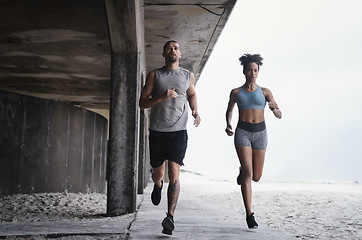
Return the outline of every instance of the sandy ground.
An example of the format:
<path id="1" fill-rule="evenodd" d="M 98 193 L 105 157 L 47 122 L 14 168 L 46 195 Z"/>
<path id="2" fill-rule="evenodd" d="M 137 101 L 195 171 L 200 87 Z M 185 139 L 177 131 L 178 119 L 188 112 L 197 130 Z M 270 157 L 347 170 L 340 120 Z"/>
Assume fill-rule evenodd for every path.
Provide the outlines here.
<path id="1" fill-rule="evenodd" d="M 268 181 L 261 181 L 257 183 L 253 183 L 253 192 L 252 209 L 255 213 L 255 217 L 259 225 L 265 225 L 269 227 L 277 229 L 289 235 L 302 239 L 362 239 L 362 184 L 354 183 L 335 183 L 327 182 L 323 183 Z M 245 212 L 242 199 L 240 187 L 236 183 L 236 177 L 228 180 L 198 176 L 194 174 L 187 173 L 182 175 L 181 182 L 183 186 L 181 191 L 193 191 L 201 197 L 209 204 L 217 204 L 220 208 L 225 209 L 225 218 L 231 218 L 236 214 L 240 214 L 245 217 Z"/>
<path id="2" fill-rule="evenodd" d="M 277 229 L 290 235 L 302 239 L 362 239 L 362 184 L 354 183 L 319 183 L 268 181 L 262 181 L 253 185 L 253 201 L 252 206 L 257 222 L 262 225 Z M 106 195 L 102 194 L 48 193 L 44 194 L 25 194 L 0 197 L 0 222 L 49 221 L 57 221 L 62 220 L 80 221 L 84 219 L 105 219 L 106 205 Z M 240 192 L 240 188 L 233 179 L 226 180 L 207 177 L 191 173 L 183 172 L 181 176 L 181 192 L 186 191 L 202 198 L 206 204 L 213 204 L 225 210 L 225 218 L 231 218 L 236 215 L 245 215 L 243 204 Z M 93 236 L 88 239 L 118 239 L 117 236 L 99 237 Z M 62 239 L 80 239 L 80 238 L 68 236 Z M 46 239 L 41 237 L 27 239 Z M 11 237 L 7 239 L 24 239 Z"/>

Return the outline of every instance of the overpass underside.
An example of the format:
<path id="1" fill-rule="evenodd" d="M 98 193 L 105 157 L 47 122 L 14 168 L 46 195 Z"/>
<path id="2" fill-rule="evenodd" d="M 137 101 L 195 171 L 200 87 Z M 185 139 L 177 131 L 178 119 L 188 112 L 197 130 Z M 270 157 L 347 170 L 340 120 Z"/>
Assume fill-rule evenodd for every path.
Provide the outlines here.
<path id="1" fill-rule="evenodd" d="M 49 164 L 56 162 L 67 173 L 72 172 L 72 177 L 77 176 L 80 186 L 93 186 L 93 188 L 82 188 L 78 191 L 93 191 L 104 192 L 107 181 L 107 215 L 113 216 L 136 211 L 136 193 L 142 193 L 149 176 L 148 144 L 148 111 L 139 111 L 138 100 L 147 72 L 163 65 L 162 47 L 165 42 L 171 39 L 179 41 L 183 56 L 181 66 L 194 72 L 197 81 L 208 58 L 231 12 L 236 0 L 211 0 L 207 1 L 179 0 L 117 0 L 36 0 L 32 1 L 10 0 L 0 0 L 2 7 L 0 11 L 0 91 L 0 123 L 0 194 L 28 193 L 46 191 L 74 191 L 70 187 L 68 174 L 49 174 L 49 168 L 38 168 L 33 163 L 41 158 Z M 33 179 L 38 174 L 46 174 L 54 182 L 45 189 L 38 187 L 44 183 L 44 178 L 38 178 L 25 188 L 13 187 L 11 179 L 20 178 L 20 183 Z M 64 130 L 55 131 L 50 136 L 46 126 L 43 134 L 37 133 L 39 119 L 50 126 L 54 121 L 54 116 L 58 116 L 59 126 L 64 126 Z M 65 114 L 65 107 L 56 107 L 46 112 L 39 109 L 35 111 L 26 107 L 37 102 L 52 102 L 46 106 L 64 105 L 70 114 Z M 91 118 L 98 118 L 85 109 L 103 113 L 109 122 L 108 126 L 100 120 L 95 124 L 88 124 Z M 34 154 L 49 147 L 50 137 L 56 142 L 54 150 L 57 154 Z M 31 174 L 14 175 L 18 168 L 27 168 L 30 164 L 35 169 Z M 68 133 L 79 130 L 83 133 L 95 132 L 99 134 L 72 136 Z M 21 139 L 32 139 L 32 135 L 41 136 L 38 145 Z M 87 142 L 99 143 L 99 146 L 106 146 L 106 152 L 92 145 L 83 145 Z M 84 171 L 85 166 L 96 167 L 94 171 Z M 108 141 L 103 132 L 99 128 L 108 129 Z M 69 165 L 79 161 L 78 153 L 83 154 L 81 163 Z M 19 93 L 21 101 L 12 101 Z M 12 114 L 12 109 L 17 109 L 17 114 Z M 74 114 L 80 110 L 82 114 Z"/>

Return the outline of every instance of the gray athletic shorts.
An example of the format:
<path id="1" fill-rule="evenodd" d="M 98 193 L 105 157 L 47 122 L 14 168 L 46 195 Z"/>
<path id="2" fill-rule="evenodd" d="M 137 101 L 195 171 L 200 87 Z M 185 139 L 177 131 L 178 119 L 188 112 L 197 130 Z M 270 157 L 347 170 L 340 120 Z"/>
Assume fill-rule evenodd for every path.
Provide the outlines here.
<path id="1" fill-rule="evenodd" d="M 242 147 L 244 146 L 253 148 L 251 149 L 260 150 L 266 150 L 268 141 L 267 132 L 266 127 L 264 130 L 253 132 L 255 131 L 250 131 L 246 130 L 241 127 L 240 128 L 238 123 L 238 126 L 235 132 L 234 141 L 235 147 Z"/>

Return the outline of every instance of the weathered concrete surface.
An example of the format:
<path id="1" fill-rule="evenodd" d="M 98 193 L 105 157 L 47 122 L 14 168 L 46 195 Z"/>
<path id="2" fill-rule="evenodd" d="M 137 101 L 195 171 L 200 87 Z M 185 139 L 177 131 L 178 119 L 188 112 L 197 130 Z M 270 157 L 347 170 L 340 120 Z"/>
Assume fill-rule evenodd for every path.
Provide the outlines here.
<path id="1" fill-rule="evenodd" d="M 57 0 L 53 1 L 41 0 L 28 1 L 16 0 L 1 0 L 0 17 L 0 89 L 3 90 L 41 98 L 66 102 L 77 105 L 86 105 L 98 108 L 109 106 L 110 49 L 107 25 L 103 0 Z"/>
<path id="2" fill-rule="evenodd" d="M 115 234 L 123 236 L 127 235 L 128 229 L 134 218 L 134 214 L 129 214 L 127 218 L 122 219 L 122 221 L 118 220 L 87 220 L 74 222 L 72 221 L 67 221 L 41 222 L 37 222 L 25 223 L 21 222 L 15 223 L 0 223 L 0 237 L 9 236 L 54 236 L 87 235 L 98 235 Z"/>
<path id="3" fill-rule="evenodd" d="M 63 237 L 62 239 L 69 237 L 69 239 L 74 239 L 75 235 L 80 237 L 76 239 L 92 239 L 94 238 L 85 236 L 94 236 L 95 239 L 127 239 L 128 234 L 128 230 L 135 218 L 136 213 L 130 213 L 118 217 L 110 218 L 109 217 L 86 219 L 75 221 L 66 220 L 62 221 L 53 221 L 31 222 L 0 222 L 0 238 L 12 236 L 25 237 L 29 237 L 34 240 L 37 236 L 48 237 Z M 145 195 L 137 195 L 137 209 L 140 205 L 144 196 Z"/>
<path id="4" fill-rule="evenodd" d="M 165 216 L 167 183 L 165 185 L 162 194 L 162 200 L 159 206 L 153 206 L 150 199 L 153 183 L 149 183 L 145 191 L 144 195 L 138 195 L 138 213 L 127 215 L 120 220 L 114 220 L 111 218 L 96 220 L 67 222 L 50 222 L 28 223 L 0 223 L 0 236 L 23 236 L 27 235 L 62 236 L 69 236 L 69 240 L 73 235 L 97 235 L 99 239 L 110 239 L 108 234 L 116 235 L 122 239 L 142 240 L 163 239 L 177 239 L 184 240 L 188 239 L 207 240 L 233 240 L 237 239 L 242 240 L 290 240 L 297 239 L 273 229 L 262 226 L 254 230 L 249 230 L 246 226 L 245 219 L 241 216 L 235 216 L 226 219 L 222 209 L 217 209 L 208 204 L 204 204 L 201 199 L 193 195 L 191 191 L 181 191 L 175 217 L 175 229 L 172 236 L 165 235 L 161 233 L 162 229 L 161 222 Z M 182 187 L 186 188 L 185 183 Z"/>
<path id="5" fill-rule="evenodd" d="M 135 0 L 114 1 L 116 0 L 105 0 L 110 31 L 112 56 L 111 81 L 110 122 L 108 157 L 108 169 L 107 216 L 116 216 L 136 211 L 136 204 L 138 171 L 139 143 L 139 136 L 140 110 L 138 104 L 141 77 L 144 55 L 139 53 L 145 46 L 139 46 L 137 39 L 143 39 L 143 31 L 137 28 L 136 22 L 143 22 L 142 6 L 136 4 Z"/>
<path id="6" fill-rule="evenodd" d="M 104 193 L 106 189 L 106 165 L 107 143 L 107 120 L 102 116 L 88 110 L 56 101 L 47 100 L 0 91 L 0 195 L 5 195 L 21 193 L 58 192 L 95 192 Z"/>
<path id="7" fill-rule="evenodd" d="M 137 102 L 138 98 L 137 91 L 138 87 L 137 82 L 138 56 L 134 54 L 114 54 L 113 58 L 112 85 L 112 90 L 110 124 L 110 131 L 108 159 L 109 166 L 108 170 L 107 214 L 110 216 L 115 216 L 130 212 L 134 212 L 136 209 L 137 181 L 138 177 L 137 173 L 139 152 L 138 154 L 139 110 Z"/>
<path id="8" fill-rule="evenodd" d="M 11 92 L 66 102 L 84 107 L 103 109 L 109 108 L 110 90 L 111 49 L 109 36 L 113 36 L 118 32 L 109 33 L 105 4 L 104 0 L 34 0 L 30 1 L 18 0 L 0 0 L 1 5 L 0 12 L 0 89 Z M 179 41 L 183 55 L 180 65 L 194 72 L 197 80 L 231 12 L 236 0 L 146 0 L 142 1 L 134 0 L 137 4 L 144 3 L 142 7 L 145 16 L 144 21 L 144 26 L 139 23 L 128 22 L 134 26 L 142 28 L 145 34 L 144 39 L 140 38 L 136 40 L 146 47 L 145 51 L 140 49 L 141 53 L 146 55 L 146 63 L 147 71 L 163 65 L 162 46 L 167 40 L 172 39 Z"/>
<path id="9" fill-rule="evenodd" d="M 217 209 L 205 203 L 199 198 L 185 192 L 181 191 L 175 215 L 175 229 L 172 236 L 162 234 L 162 229 L 161 222 L 165 216 L 166 204 L 166 192 L 168 185 L 165 183 L 162 194 L 162 200 L 159 206 L 153 206 L 150 199 L 151 192 L 154 185 L 150 183 L 145 191 L 144 199 L 136 216 L 136 220 L 132 225 L 130 229 L 130 239 L 134 240 L 171 239 L 177 239 L 184 240 L 188 239 L 207 240 L 233 240 L 237 239 L 258 240 L 262 239 L 269 240 L 289 240 L 296 239 L 276 230 L 262 226 L 257 229 L 249 230 L 246 226 L 245 219 L 241 216 L 233 216 L 233 218 L 224 218 L 223 209 Z M 188 187 L 183 185 L 181 189 Z"/>

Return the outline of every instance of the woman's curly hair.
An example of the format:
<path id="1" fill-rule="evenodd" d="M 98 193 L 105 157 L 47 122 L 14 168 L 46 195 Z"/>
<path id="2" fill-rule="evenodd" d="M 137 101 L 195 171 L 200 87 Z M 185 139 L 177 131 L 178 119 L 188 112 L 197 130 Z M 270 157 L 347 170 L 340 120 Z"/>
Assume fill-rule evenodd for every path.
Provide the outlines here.
<path id="1" fill-rule="evenodd" d="M 240 62 L 244 69 L 248 63 L 254 62 L 258 65 L 258 69 L 264 64 L 262 63 L 263 59 L 260 55 L 261 54 L 243 54 L 239 59 Z"/>

